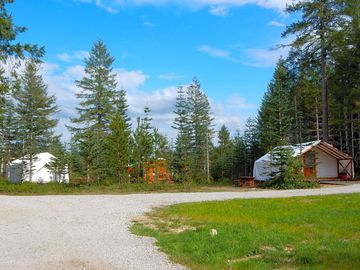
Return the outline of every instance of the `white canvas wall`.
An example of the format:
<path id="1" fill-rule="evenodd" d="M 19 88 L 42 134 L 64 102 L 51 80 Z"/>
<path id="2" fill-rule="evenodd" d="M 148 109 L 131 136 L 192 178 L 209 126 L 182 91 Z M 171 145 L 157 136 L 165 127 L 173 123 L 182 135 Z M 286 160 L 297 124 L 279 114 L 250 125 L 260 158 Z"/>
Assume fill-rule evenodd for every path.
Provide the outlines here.
<path id="1" fill-rule="evenodd" d="M 59 174 L 54 172 L 47 167 L 53 161 L 55 157 L 49 153 L 41 153 L 34 156 L 32 177 L 31 181 L 36 183 L 47 183 L 56 181 L 62 183 L 69 183 L 69 175 L 68 170 L 64 173 Z M 22 173 L 23 170 L 28 171 L 29 167 L 28 161 L 25 165 L 22 159 L 18 159 L 10 163 L 8 167 L 8 173 L 7 177 L 9 182 L 18 183 L 22 181 L 26 182 L 30 181 L 29 173 Z"/>
<path id="2" fill-rule="evenodd" d="M 338 177 L 338 173 L 337 166 L 338 166 L 337 159 L 315 148 L 316 154 L 316 176 L 318 177 L 322 177 L 326 178 L 329 177 Z"/>

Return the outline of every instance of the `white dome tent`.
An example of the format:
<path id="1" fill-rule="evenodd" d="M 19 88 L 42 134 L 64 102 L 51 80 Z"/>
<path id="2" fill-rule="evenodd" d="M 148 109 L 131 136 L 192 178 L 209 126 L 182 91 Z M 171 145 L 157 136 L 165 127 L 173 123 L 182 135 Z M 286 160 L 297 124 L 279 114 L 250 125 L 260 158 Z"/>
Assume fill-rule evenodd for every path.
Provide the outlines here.
<path id="1" fill-rule="evenodd" d="M 45 183 L 54 182 L 65 183 L 69 183 L 69 175 L 67 167 L 65 168 L 64 172 L 58 173 L 50 169 L 50 164 L 55 161 L 56 157 L 49 153 L 45 152 L 46 153 L 40 153 L 34 156 L 33 160 L 32 177 L 31 182 L 38 183 Z M 7 173 L 7 177 L 8 181 L 13 183 L 28 182 L 30 181 L 29 176 L 29 172 L 30 168 L 29 159 L 23 158 L 12 161 L 8 166 Z"/>
<path id="2" fill-rule="evenodd" d="M 294 157 L 300 156 L 303 163 L 303 172 L 305 177 L 318 179 L 333 180 L 339 179 L 339 174 L 342 172 L 346 172 L 346 178 L 349 179 L 353 178 L 355 174 L 353 160 L 350 156 L 336 148 L 332 145 L 320 140 L 318 141 L 308 142 L 300 144 L 284 146 L 282 147 L 291 148 L 293 152 Z M 271 165 L 271 151 L 254 162 L 253 173 L 255 180 L 262 181 L 270 180 L 272 172 L 279 171 Z"/>

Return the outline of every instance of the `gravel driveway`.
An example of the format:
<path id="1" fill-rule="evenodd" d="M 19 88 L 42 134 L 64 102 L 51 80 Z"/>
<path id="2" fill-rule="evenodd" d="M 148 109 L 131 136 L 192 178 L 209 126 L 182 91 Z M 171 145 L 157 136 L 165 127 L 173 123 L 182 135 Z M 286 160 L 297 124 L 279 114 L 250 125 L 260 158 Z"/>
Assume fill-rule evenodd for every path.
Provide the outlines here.
<path id="1" fill-rule="evenodd" d="M 203 193 L 147 194 L 123 195 L 75 196 L 50 196 L 26 197 L 0 196 L 0 269 L 4 270 L 23 269 L 124 269 L 128 270 L 135 269 L 157 270 L 166 269 L 184 269 L 180 266 L 172 263 L 152 244 L 153 240 L 149 238 L 138 237 L 129 233 L 128 228 L 131 223 L 131 219 L 148 211 L 154 207 L 183 202 L 230 199 L 235 198 L 259 198 L 282 197 L 360 192 L 360 183 L 351 186 L 306 190 L 233 192 Z"/>

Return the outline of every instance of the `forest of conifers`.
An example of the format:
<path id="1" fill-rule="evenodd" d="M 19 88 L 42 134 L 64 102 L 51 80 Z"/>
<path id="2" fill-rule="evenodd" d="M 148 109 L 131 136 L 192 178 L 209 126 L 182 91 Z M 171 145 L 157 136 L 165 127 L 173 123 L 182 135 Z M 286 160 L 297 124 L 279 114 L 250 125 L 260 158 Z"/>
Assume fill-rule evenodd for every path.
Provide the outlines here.
<path id="1" fill-rule="evenodd" d="M 233 179 L 243 175 L 251 175 L 254 161 L 275 146 L 293 144 L 322 139 L 332 144 L 353 157 L 356 170 L 360 167 L 360 1 L 346 0 L 312 0 L 298 2 L 287 7 L 287 12 L 299 14 L 299 20 L 288 26 L 282 35 L 291 43 L 278 46 L 289 46 L 289 55 L 279 60 L 256 117 L 248 119 L 241 131 L 231 135 L 226 125 L 215 131 L 209 100 L 197 77 L 189 85 L 179 86 L 174 112 L 175 116 L 172 127 L 178 132 L 174 144 L 152 124 L 151 108 L 146 107 L 143 114 L 132 127 L 127 111 L 126 90 L 119 87 L 112 69 L 114 60 L 103 41 L 99 40 L 92 45 L 89 55 L 85 60 L 85 77 L 73 83 L 79 88 L 77 114 L 68 127 L 72 135 L 71 141 L 64 143 L 54 130 L 58 123 L 56 116 L 60 109 L 56 104 L 56 97 L 49 94 L 40 71 L 41 60 L 44 55 L 44 48 L 33 44 L 21 44 L 16 42 L 16 36 L 27 30 L 13 24 L 12 16 L 6 10 L 7 5 L 14 1 L 0 0 L 0 58 L 3 63 L 14 63 L 10 73 L 3 64 L 0 70 L 0 173 L 5 176 L 7 165 L 10 161 L 24 156 L 31 161 L 38 152 L 50 152 L 58 158 L 53 165 L 54 170 L 63 171 L 68 164 L 72 176 L 83 177 L 87 182 L 108 180 L 119 181 L 129 181 L 128 165 L 135 164 L 135 177 L 141 180 L 143 165 L 158 158 L 165 158 L 175 181 L 185 181 L 208 182 L 212 180 Z M 19 65 L 25 66 L 20 73 Z"/>

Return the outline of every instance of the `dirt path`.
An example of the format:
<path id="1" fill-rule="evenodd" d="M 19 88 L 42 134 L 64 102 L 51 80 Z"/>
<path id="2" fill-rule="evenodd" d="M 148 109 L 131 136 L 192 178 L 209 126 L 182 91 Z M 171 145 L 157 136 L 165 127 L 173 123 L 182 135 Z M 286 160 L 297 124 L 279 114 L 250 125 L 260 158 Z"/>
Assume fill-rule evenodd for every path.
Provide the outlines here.
<path id="1" fill-rule="evenodd" d="M 232 199 L 237 198 L 266 198 L 347 193 L 360 193 L 360 183 L 356 185 L 307 190 L 231 192 L 156 194 L 113 195 L 105 196 L 60 196 L 22 197 L 0 196 L 0 270 L 21 269 L 121 269 L 131 270 L 136 269 L 156 270 L 167 269 L 182 269 L 181 266 L 172 264 L 163 253 L 159 252 L 150 238 L 137 237 L 129 233 L 128 229 L 131 219 L 144 213 L 155 207 L 183 202 Z"/>

